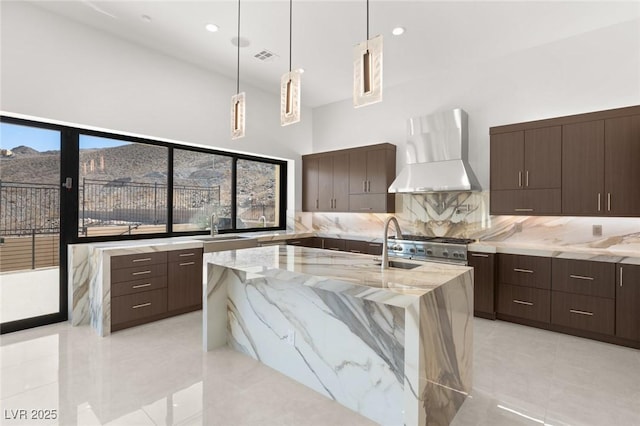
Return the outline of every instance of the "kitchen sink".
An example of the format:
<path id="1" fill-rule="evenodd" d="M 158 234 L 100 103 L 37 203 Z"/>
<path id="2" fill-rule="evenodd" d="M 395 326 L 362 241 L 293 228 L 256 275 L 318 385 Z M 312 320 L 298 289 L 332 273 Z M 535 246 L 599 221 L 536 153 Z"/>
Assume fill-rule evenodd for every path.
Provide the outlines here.
<path id="1" fill-rule="evenodd" d="M 258 243 L 257 238 L 253 237 L 236 235 L 218 235 L 214 236 L 209 236 L 195 237 L 193 238 L 204 242 L 203 248 L 205 253 L 239 249 L 246 248 L 257 247 Z"/>

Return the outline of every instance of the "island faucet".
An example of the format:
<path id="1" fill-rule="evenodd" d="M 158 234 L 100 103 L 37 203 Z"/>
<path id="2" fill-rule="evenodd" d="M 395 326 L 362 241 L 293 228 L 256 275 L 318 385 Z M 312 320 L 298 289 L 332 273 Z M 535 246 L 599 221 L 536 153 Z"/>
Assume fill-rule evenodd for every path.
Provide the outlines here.
<path id="1" fill-rule="evenodd" d="M 216 212 L 212 213 L 210 220 L 210 225 L 211 235 L 212 237 L 218 234 L 218 220 Z"/>
<path id="2" fill-rule="evenodd" d="M 263 225 L 262 227 L 266 228 L 266 218 L 263 214 L 261 217 L 260 215 L 259 221 L 261 221 Z"/>
<path id="3" fill-rule="evenodd" d="M 402 235 L 399 224 L 395 216 L 390 216 L 386 218 L 384 224 L 383 239 L 382 258 L 381 265 L 381 269 L 389 269 L 388 250 L 388 232 L 390 223 L 394 222 L 395 229 L 396 233 L 396 238 L 398 239 L 402 238 Z"/>

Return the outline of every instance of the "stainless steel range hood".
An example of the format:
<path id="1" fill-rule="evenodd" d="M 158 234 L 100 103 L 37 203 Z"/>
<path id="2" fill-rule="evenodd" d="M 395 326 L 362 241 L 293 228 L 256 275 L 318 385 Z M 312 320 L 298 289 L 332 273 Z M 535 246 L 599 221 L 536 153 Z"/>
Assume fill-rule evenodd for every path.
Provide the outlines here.
<path id="1" fill-rule="evenodd" d="M 477 191 L 481 190 L 479 183 L 468 162 L 468 118 L 466 112 L 461 109 L 456 109 L 425 116 L 416 117 L 408 120 L 408 137 L 406 149 L 406 160 L 407 164 L 387 190 L 392 193 L 451 192 L 458 191 Z"/>

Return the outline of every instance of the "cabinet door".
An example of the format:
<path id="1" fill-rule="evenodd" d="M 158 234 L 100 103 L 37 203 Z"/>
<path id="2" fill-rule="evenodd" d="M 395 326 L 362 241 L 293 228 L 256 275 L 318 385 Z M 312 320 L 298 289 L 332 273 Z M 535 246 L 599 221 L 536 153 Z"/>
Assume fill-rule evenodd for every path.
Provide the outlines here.
<path id="1" fill-rule="evenodd" d="M 640 115 L 605 120 L 605 190 L 607 197 L 606 203 L 607 207 L 607 214 L 614 216 L 640 216 Z"/>
<path id="2" fill-rule="evenodd" d="M 561 291 L 566 293 L 579 294 L 590 296 L 613 299 L 615 296 L 615 264 L 606 262 L 602 262 L 568 259 L 562 259 L 554 258 L 552 261 L 552 289 L 555 291 Z"/>
<path id="3" fill-rule="evenodd" d="M 523 187 L 529 189 L 538 189 L 561 188 L 561 156 L 562 150 L 561 141 L 561 126 L 552 127 L 528 130 L 524 131 L 524 156 Z"/>
<path id="4" fill-rule="evenodd" d="M 524 142 L 524 131 L 513 132 L 491 135 L 490 142 L 490 180 L 491 190 L 501 190 L 518 189 L 522 188 L 523 182 Z"/>
<path id="5" fill-rule="evenodd" d="M 324 212 L 333 210 L 333 158 L 329 156 L 318 158 L 318 168 L 319 172 L 318 185 L 318 211 L 322 211 Z"/>
<path id="6" fill-rule="evenodd" d="M 367 161 L 366 160 L 367 176 L 367 192 L 374 193 L 387 193 L 389 184 L 388 179 L 387 150 L 380 149 L 368 151 L 366 155 Z"/>
<path id="7" fill-rule="evenodd" d="M 364 151 L 360 150 L 354 150 L 349 153 L 349 190 L 350 194 L 359 194 L 367 192 L 367 157 Z"/>
<path id="8" fill-rule="evenodd" d="M 319 205 L 319 162 L 317 158 L 310 159 L 303 159 L 302 170 L 303 174 L 302 203 L 302 210 L 308 212 L 318 211 Z"/>
<path id="9" fill-rule="evenodd" d="M 349 155 L 345 154 L 338 154 L 333 156 L 333 195 L 334 201 L 332 210 L 341 212 L 345 212 L 349 211 Z"/>
<path id="10" fill-rule="evenodd" d="M 616 291 L 616 336 L 631 340 L 640 341 L 640 266 L 635 265 L 617 264 Z"/>
<path id="11" fill-rule="evenodd" d="M 474 311 L 484 313 L 494 317 L 495 313 L 495 285 L 494 281 L 495 277 L 495 255 L 487 253 L 476 253 L 470 252 L 468 255 L 468 262 L 469 266 L 474 268 Z"/>
<path id="12" fill-rule="evenodd" d="M 168 303 L 168 310 L 170 311 L 191 308 L 200 308 L 202 305 L 203 284 L 202 279 L 202 251 L 196 258 L 179 262 L 172 262 L 168 263 L 168 285 L 167 289 Z"/>
<path id="13" fill-rule="evenodd" d="M 551 289 L 551 258 L 535 256 L 530 256 L 506 254 L 499 254 L 499 280 L 501 284 L 509 284 L 519 286 L 534 287 L 544 289 Z"/>
<path id="14" fill-rule="evenodd" d="M 604 204 L 604 157 L 605 153 L 604 134 L 604 120 L 597 120 L 588 122 L 572 124 L 563 126 L 562 143 L 562 213 L 566 215 L 602 215 Z"/>
<path id="15" fill-rule="evenodd" d="M 525 215 L 551 215 L 560 214 L 561 210 L 561 189 L 528 189 L 524 190 L 514 190 L 490 191 L 490 210 L 491 214 Z"/>

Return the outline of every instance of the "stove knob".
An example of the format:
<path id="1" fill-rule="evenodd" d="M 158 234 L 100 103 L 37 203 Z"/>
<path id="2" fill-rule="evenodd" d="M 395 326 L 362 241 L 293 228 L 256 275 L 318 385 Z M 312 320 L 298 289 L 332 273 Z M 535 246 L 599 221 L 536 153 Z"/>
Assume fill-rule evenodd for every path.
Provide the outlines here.
<path id="1" fill-rule="evenodd" d="M 460 255 L 456 252 L 455 252 L 451 255 L 455 258 L 458 258 L 459 256 Z"/>
<path id="2" fill-rule="evenodd" d="M 465 259 L 465 253 L 461 252 L 460 254 L 459 252 L 459 258 L 461 259 Z"/>
<path id="3" fill-rule="evenodd" d="M 400 251 L 399 252 L 403 251 L 403 247 L 399 245 L 397 245 L 392 248 L 396 251 Z"/>
<path id="4" fill-rule="evenodd" d="M 448 257 L 449 254 L 448 251 L 444 250 L 442 253 L 443 258 L 444 257 Z"/>
<path id="5" fill-rule="evenodd" d="M 415 248 L 410 248 L 409 251 L 410 253 L 415 254 L 416 250 Z"/>
<path id="6" fill-rule="evenodd" d="M 433 255 L 433 250 L 431 249 L 427 249 L 426 252 L 427 255 Z"/>

